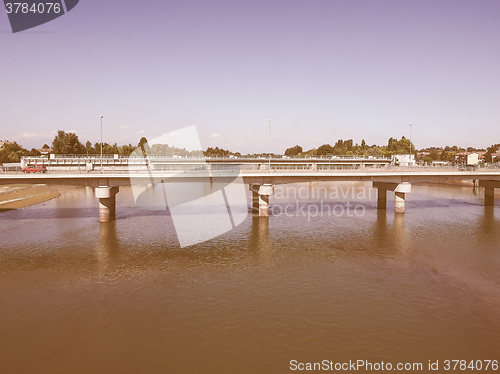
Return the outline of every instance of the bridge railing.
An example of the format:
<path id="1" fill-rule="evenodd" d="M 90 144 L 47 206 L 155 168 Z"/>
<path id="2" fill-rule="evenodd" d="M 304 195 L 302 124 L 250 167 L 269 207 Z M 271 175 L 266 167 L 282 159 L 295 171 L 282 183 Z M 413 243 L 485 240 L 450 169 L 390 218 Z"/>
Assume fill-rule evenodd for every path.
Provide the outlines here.
<path id="1" fill-rule="evenodd" d="M 388 165 L 366 166 L 362 164 L 341 165 L 335 164 L 323 164 L 314 166 L 308 163 L 300 164 L 272 164 L 269 170 L 269 164 L 261 163 L 253 163 L 238 165 L 224 163 L 196 164 L 168 164 L 150 165 L 148 168 L 144 162 L 135 166 L 131 164 L 103 164 L 102 172 L 107 174 L 112 173 L 116 174 L 133 173 L 145 173 L 152 172 L 156 173 L 211 172 L 215 173 L 231 171 L 244 173 L 334 173 L 349 172 L 372 173 L 404 172 L 427 173 L 447 173 L 452 172 L 475 173 L 480 173 L 500 172 L 500 162 L 492 165 L 478 167 L 454 165 L 452 166 L 392 166 Z M 97 166 L 92 169 L 88 169 L 85 164 L 68 164 L 63 166 L 47 166 L 48 173 L 62 173 L 93 174 L 101 172 L 101 168 Z M 5 174 L 10 174 L 21 173 L 21 168 L 17 167 L 13 168 L 0 166 L 0 173 Z"/>
<path id="2" fill-rule="evenodd" d="M 22 160 L 36 160 L 45 161 L 65 159 L 97 160 L 104 159 L 116 159 L 123 160 L 139 158 L 143 160 L 143 156 L 127 156 L 115 154 L 103 154 L 102 157 L 98 154 L 70 154 L 66 155 L 58 154 L 52 154 L 49 156 L 44 155 L 40 156 L 22 156 Z M 382 156 L 354 155 L 315 156 L 295 156 L 271 155 L 270 160 L 296 160 L 303 161 L 308 160 L 313 161 L 318 160 L 322 161 L 335 160 L 379 160 L 390 161 L 392 157 Z M 269 160 L 269 155 L 252 155 L 230 156 L 208 156 L 204 157 L 189 155 L 180 156 L 178 155 L 148 155 L 146 159 L 155 160 L 177 160 L 181 159 L 190 160 L 245 160 L 249 159 L 254 160 L 260 160 L 264 161 Z"/>

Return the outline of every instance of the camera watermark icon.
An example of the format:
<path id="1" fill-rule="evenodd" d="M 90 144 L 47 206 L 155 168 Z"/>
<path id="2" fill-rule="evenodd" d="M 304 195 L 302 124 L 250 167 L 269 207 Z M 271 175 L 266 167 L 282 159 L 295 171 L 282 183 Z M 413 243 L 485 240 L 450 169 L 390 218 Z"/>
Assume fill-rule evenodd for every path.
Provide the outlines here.
<path id="1" fill-rule="evenodd" d="M 169 210 L 181 248 L 212 239 L 233 229 L 244 221 L 248 214 L 248 206 L 246 190 L 238 166 L 229 161 L 212 164 L 205 160 L 195 125 L 162 135 L 143 144 L 133 152 L 129 158 L 129 173 L 133 195 L 137 206 L 149 210 Z"/>
<path id="2" fill-rule="evenodd" d="M 79 0 L 10 0 L 4 0 L 5 10 L 8 16 L 12 31 L 15 33 L 29 29 L 54 20 L 70 11 L 78 4 Z"/>

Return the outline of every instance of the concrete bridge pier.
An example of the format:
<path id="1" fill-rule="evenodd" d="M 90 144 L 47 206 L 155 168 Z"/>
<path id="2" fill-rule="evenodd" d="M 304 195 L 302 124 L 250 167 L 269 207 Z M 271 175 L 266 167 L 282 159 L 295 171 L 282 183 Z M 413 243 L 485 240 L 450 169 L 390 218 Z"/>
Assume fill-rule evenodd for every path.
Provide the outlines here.
<path id="1" fill-rule="evenodd" d="M 485 206 L 494 206 L 494 188 L 490 187 L 486 187 L 485 190 Z"/>
<path id="2" fill-rule="evenodd" d="M 398 213 L 404 213 L 405 211 L 405 193 L 399 192 L 395 192 L 395 212 Z"/>
<path id="3" fill-rule="evenodd" d="M 398 213 L 404 213 L 405 211 L 405 194 L 407 193 L 411 193 L 411 184 L 408 182 L 402 182 L 396 187 L 394 191 L 395 193 L 395 212 Z"/>
<path id="4" fill-rule="evenodd" d="M 252 212 L 253 216 L 264 217 L 269 217 L 269 196 L 274 194 L 274 186 L 269 184 L 260 185 L 256 184 L 251 184 L 250 189 L 252 192 Z"/>
<path id="5" fill-rule="evenodd" d="M 382 188 L 378 188 L 377 191 L 377 209 L 386 209 L 387 201 L 387 190 Z"/>
<path id="6" fill-rule="evenodd" d="M 116 205 L 116 195 L 119 191 L 119 187 L 100 186 L 95 188 L 95 194 L 98 199 L 99 197 L 99 222 L 109 222 L 115 219 Z"/>
<path id="7" fill-rule="evenodd" d="M 479 186 L 485 188 L 484 196 L 485 198 L 484 202 L 485 206 L 494 206 L 494 194 L 495 188 L 500 188 L 500 181 L 484 180 L 480 180 L 479 182 Z"/>
<path id="8" fill-rule="evenodd" d="M 387 191 L 389 190 L 395 192 L 395 213 L 405 213 L 405 197 L 406 193 L 411 193 L 411 184 L 408 182 L 397 183 L 383 182 L 373 182 L 373 187 L 378 189 L 377 198 L 377 209 L 386 209 Z"/>
<path id="9" fill-rule="evenodd" d="M 252 216 L 257 217 L 259 216 L 259 189 L 261 185 L 257 184 L 250 184 L 249 187 L 250 191 L 252 191 Z"/>

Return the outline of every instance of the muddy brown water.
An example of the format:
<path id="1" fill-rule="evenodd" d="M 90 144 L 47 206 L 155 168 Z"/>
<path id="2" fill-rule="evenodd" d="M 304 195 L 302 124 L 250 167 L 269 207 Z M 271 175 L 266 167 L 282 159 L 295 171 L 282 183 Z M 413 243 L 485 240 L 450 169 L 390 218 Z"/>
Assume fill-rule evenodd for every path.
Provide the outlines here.
<path id="1" fill-rule="evenodd" d="M 415 186 L 407 202 L 407 213 L 397 216 L 389 205 L 388 211 L 377 211 L 374 192 L 366 184 L 344 183 L 311 185 L 292 185 L 280 188 L 271 200 L 272 214 L 269 220 L 248 218 L 234 230 L 206 242 L 180 249 L 171 219 L 166 212 L 152 212 L 135 207 L 130 189 L 122 187 L 117 197 L 117 221 L 107 224 L 97 223 L 97 200 L 83 189 L 61 187 L 62 196 L 39 205 L 0 214 L 0 366 L 5 373 L 290 373 L 290 361 L 304 362 L 364 360 L 375 362 L 424 362 L 451 359 L 500 359 L 500 214 L 498 198 L 495 207 L 484 208 L 480 191 L 467 187 L 437 185 Z"/>

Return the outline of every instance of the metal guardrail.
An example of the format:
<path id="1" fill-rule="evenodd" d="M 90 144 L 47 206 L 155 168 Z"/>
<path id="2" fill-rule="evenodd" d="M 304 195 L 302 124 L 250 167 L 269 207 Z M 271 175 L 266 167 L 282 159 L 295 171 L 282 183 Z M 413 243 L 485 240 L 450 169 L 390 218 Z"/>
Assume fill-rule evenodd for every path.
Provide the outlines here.
<path id="1" fill-rule="evenodd" d="M 331 173 L 354 172 L 380 174 L 393 172 L 440 173 L 460 172 L 466 174 L 478 174 L 496 172 L 500 172 L 500 164 L 496 164 L 483 167 L 466 167 L 458 165 L 450 166 L 367 166 L 363 166 L 358 164 L 348 165 L 321 165 L 324 167 L 313 168 L 310 164 L 298 165 L 275 165 L 271 164 L 271 170 L 268 164 L 245 164 L 240 166 L 228 164 L 213 164 L 191 165 L 174 164 L 168 165 L 155 165 L 151 168 L 146 168 L 145 164 L 137 165 L 134 169 L 133 165 L 104 165 L 102 172 L 106 174 L 143 173 L 162 173 L 205 172 L 212 172 L 239 171 L 243 173 L 259 172 L 266 173 Z M 68 165 L 66 166 L 49 166 L 46 171 L 50 174 L 101 174 L 100 166 L 93 170 L 89 170 L 83 165 Z M 6 168 L 0 167 L 0 174 L 21 174 L 21 168 Z"/>
<path id="2" fill-rule="evenodd" d="M 272 155 L 270 160 L 312 160 L 322 160 L 326 161 L 331 160 L 383 160 L 390 161 L 392 157 L 382 156 L 354 155 L 315 156 L 294 156 Z M 164 156 L 148 155 L 146 159 L 157 160 L 239 160 L 257 159 L 264 161 L 269 160 L 269 156 L 250 155 L 238 156 L 207 156 L 203 157 L 197 156 L 178 156 L 174 155 L 170 156 Z M 62 159 L 100 160 L 102 156 L 98 155 L 78 155 L 74 154 L 66 155 L 53 154 L 49 157 L 45 156 L 22 156 L 21 160 L 41 160 L 46 161 Z M 116 159 L 120 160 L 137 158 L 143 160 L 143 156 L 128 156 L 103 154 L 102 159 Z"/>

